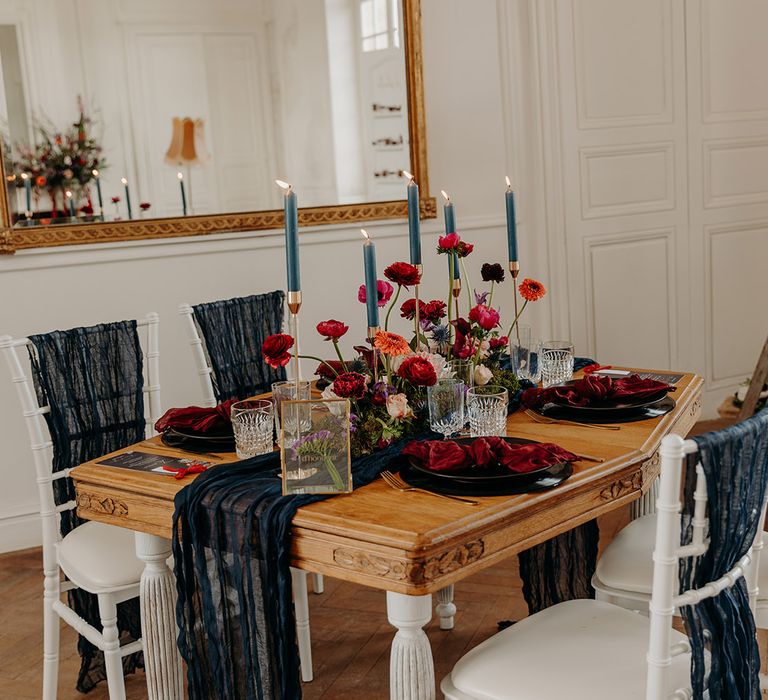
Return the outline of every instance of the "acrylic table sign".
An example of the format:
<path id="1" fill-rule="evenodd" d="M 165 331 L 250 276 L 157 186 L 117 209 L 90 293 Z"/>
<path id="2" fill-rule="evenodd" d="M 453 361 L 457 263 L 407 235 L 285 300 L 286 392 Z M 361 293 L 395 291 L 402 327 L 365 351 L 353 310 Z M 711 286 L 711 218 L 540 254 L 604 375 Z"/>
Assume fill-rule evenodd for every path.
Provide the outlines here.
<path id="1" fill-rule="evenodd" d="M 350 431 L 350 402 L 346 399 L 283 401 L 281 405 L 281 441 L 282 489 L 284 495 L 300 493 L 307 494 L 343 493 L 352 491 Z"/>

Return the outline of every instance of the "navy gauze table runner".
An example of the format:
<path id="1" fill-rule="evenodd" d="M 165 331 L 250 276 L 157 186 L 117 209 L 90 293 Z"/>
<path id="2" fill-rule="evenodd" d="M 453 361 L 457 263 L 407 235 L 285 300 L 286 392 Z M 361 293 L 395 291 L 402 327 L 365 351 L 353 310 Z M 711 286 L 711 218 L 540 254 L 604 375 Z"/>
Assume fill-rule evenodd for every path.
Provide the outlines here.
<path id="1" fill-rule="evenodd" d="M 298 652 L 295 636 L 290 570 L 290 533 L 292 518 L 299 507 L 330 497 L 325 495 L 281 495 L 279 454 L 272 453 L 208 470 L 176 495 L 173 534 L 174 567 L 178 594 L 176 616 L 179 629 L 178 648 L 187 665 L 188 694 L 192 700 L 293 700 L 301 697 Z M 526 599 L 532 612 L 555 602 L 594 595 L 589 583 L 595 567 L 598 533 L 595 520 L 519 555 Z M 375 480 L 410 438 L 352 462 L 353 482 L 356 489 Z M 589 360 L 577 359 L 576 370 L 593 363 Z"/>

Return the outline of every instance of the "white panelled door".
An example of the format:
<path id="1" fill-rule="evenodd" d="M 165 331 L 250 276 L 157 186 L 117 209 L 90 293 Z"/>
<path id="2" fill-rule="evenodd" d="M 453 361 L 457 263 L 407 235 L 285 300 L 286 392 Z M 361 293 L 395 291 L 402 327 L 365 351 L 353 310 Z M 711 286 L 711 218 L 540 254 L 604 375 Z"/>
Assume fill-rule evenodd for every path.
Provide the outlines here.
<path id="1" fill-rule="evenodd" d="M 562 231 L 549 230 L 551 251 L 562 251 L 568 281 L 549 280 L 555 294 L 566 303 L 571 335 L 578 352 L 603 362 L 661 368 L 691 368 L 706 376 L 705 411 L 710 414 L 729 391 L 751 372 L 768 329 L 768 275 L 762 270 L 768 259 L 768 73 L 768 44 L 761 29 L 768 25 L 768 6 L 763 0 L 741 0 L 737 3 L 707 0 L 552 0 L 549 12 L 538 12 L 539 21 L 554 25 L 539 34 L 554 43 L 540 48 L 556 60 L 556 106 L 544 109 L 560 139 L 560 187 Z"/>

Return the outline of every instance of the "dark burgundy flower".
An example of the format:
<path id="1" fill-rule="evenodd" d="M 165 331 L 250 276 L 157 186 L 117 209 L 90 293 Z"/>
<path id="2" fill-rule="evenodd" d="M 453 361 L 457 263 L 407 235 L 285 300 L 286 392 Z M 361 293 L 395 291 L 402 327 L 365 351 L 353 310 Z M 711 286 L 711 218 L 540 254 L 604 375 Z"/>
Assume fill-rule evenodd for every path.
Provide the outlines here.
<path id="1" fill-rule="evenodd" d="M 294 340 L 290 335 L 279 333 L 267 337 L 262 345 L 262 353 L 267 363 L 272 367 L 276 369 L 287 365 L 291 358 L 289 351 L 294 346 Z"/>
<path id="2" fill-rule="evenodd" d="M 396 262 L 384 269 L 384 274 L 386 278 L 395 284 L 406 287 L 420 284 L 421 274 L 416 266 L 403 262 Z"/>
<path id="3" fill-rule="evenodd" d="M 459 359 L 466 359 L 473 354 L 473 348 L 470 341 L 471 324 L 466 319 L 460 318 L 450 322 L 455 328 L 454 341 L 452 351 L 454 356 Z"/>
<path id="4" fill-rule="evenodd" d="M 437 381 L 437 376 L 436 371 L 432 363 L 427 359 L 418 355 L 414 355 L 405 359 L 398 369 L 398 376 L 416 386 L 433 386 Z"/>
<path id="5" fill-rule="evenodd" d="M 504 281 L 505 277 L 505 273 L 501 264 L 497 263 L 489 264 L 491 263 L 484 263 L 481 268 L 481 276 L 484 281 L 489 282 L 495 282 L 500 283 Z"/>
<path id="6" fill-rule="evenodd" d="M 142 211 L 146 211 L 150 209 L 151 207 L 151 203 L 149 202 L 139 202 L 139 207 Z"/>
<path id="7" fill-rule="evenodd" d="M 478 304 L 469 311 L 469 319 L 477 323 L 484 330 L 489 331 L 499 325 L 500 315 L 497 310 L 482 304 Z"/>
<path id="8" fill-rule="evenodd" d="M 465 258 L 473 252 L 474 246 L 473 244 L 468 243 L 461 241 L 456 248 L 456 251 L 459 258 Z"/>
<path id="9" fill-rule="evenodd" d="M 446 316 L 446 310 L 447 308 L 446 303 L 441 300 L 432 300 L 425 305 L 423 313 L 423 317 L 433 323 L 437 323 Z"/>
<path id="10" fill-rule="evenodd" d="M 366 379 L 365 375 L 355 372 L 345 372 L 335 377 L 332 387 L 333 392 L 338 396 L 342 398 L 359 399 L 364 396 L 366 389 Z"/>
<path id="11" fill-rule="evenodd" d="M 315 374 L 323 378 L 333 380 L 339 374 L 343 372 L 343 368 L 342 363 L 338 360 L 326 360 L 318 365 L 318 366 L 315 370 Z"/>
<path id="12" fill-rule="evenodd" d="M 316 328 L 319 334 L 325 337 L 325 341 L 337 340 L 343 336 L 350 328 L 342 322 L 334 319 L 329 319 L 318 324 Z"/>
<path id="13" fill-rule="evenodd" d="M 377 406 L 382 406 L 386 405 L 386 402 L 389 395 L 396 393 L 395 387 L 390 386 L 384 381 L 379 381 L 371 388 L 371 403 Z"/>
<path id="14" fill-rule="evenodd" d="M 406 299 L 400 307 L 401 317 L 411 321 L 415 318 L 416 306 L 416 299 Z M 420 300 L 419 303 L 419 311 L 420 319 L 424 319 L 425 317 L 426 304 Z"/>
<path id="15" fill-rule="evenodd" d="M 384 307 L 391 297 L 394 291 L 394 287 L 388 282 L 384 280 L 377 280 L 377 305 L 380 307 Z M 365 283 L 358 288 L 358 300 L 362 303 L 366 303 L 367 297 Z"/>

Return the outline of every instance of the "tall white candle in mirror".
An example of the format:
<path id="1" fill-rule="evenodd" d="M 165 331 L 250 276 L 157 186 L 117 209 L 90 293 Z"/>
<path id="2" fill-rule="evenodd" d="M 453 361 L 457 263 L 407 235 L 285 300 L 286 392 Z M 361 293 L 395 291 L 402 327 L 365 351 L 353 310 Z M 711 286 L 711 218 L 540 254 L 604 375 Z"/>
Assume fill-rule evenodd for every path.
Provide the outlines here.
<path id="1" fill-rule="evenodd" d="M 177 175 L 180 185 L 180 189 L 182 206 L 183 217 L 187 215 L 187 204 L 185 188 L 183 178 L 183 173 L 179 171 Z"/>
<path id="2" fill-rule="evenodd" d="M 70 217 L 75 217 L 75 210 L 73 198 L 73 195 L 71 191 L 67 190 L 65 193 L 66 198 Z"/>
<path id="3" fill-rule="evenodd" d="M 126 202 L 128 218 L 132 220 L 132 209 L 130 196 L 130 192 L 127 179 L 124 177 L 120 179 L 124 187 Z"/>
<path id="4" fill-rule="evenodd" d="M 29 219 L 32 209 L 31 204 L 31 188 L 32 184 L 30 175 L 27 173 L 22 173 L 21 177 L 24 183 L 25 191 L 26 210 L 26 215 Z"/>
<path id="5" fill-rule="evenodd" d="M 99 214 L 103 217 L 103 203 L 102 192 L 100 182 L 100 174 L 97 169 L 93 169 L 92 174 L 95 180 L 96 184 L 97 195 L 99 207 Z"/>

